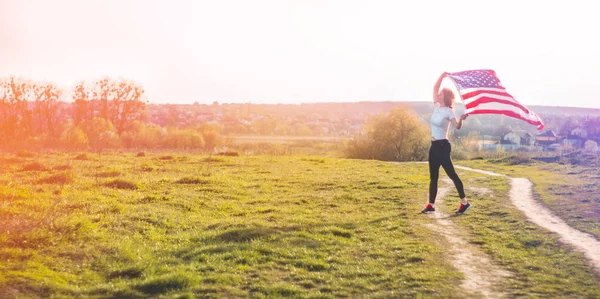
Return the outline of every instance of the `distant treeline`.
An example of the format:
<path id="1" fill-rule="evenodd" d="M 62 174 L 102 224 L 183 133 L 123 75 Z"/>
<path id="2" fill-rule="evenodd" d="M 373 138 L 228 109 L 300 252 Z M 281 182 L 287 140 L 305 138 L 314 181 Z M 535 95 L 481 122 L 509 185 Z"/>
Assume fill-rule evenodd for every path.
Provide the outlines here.
<path id="1" fill-rule="evenodd" d="M 106 78 L 93 82 L 79 82 L 71 92 L 71 102 L 61 102 L 64 91 L 52 83 L 37 82 L 13 77 L 0 79 L 0 147 L 5 150 L 34 149 L 100 150 L 107 148 L 159 148 L 182 149 L 214 147 L 219 135 L 208 126 L 191 129 L 184 129 L 173 127 L 163 127 L 147 122 L 146 105 L 143 86 L 131 80 Z"/>
<path id="2" fill-rule="evenodd" d="M 94 82 L 81 81 L 69 90 L 64 90 L 52 83 L 10 77 L 0 79 L 0 149 L 8 150 L 31 149 L 48 149 L 99 150 L 107 148 L 150 149 L 203 149 L 210 150 L 222 144 L 231 135 L 290 136 L 315 136 L 352 137 L 359 136 L 364 139 L 373 123 L 371 117 L 385 115 L 396 109 L 411 111 L 413 118 L 426 125 L 433 107 L 431 102 L 334 102 L 289 104 L 221 104 L 216 101 L 210 104 L 148 104 L 143 86 L 133 81 L 124 79 L 104 78 Z M 546 128 L 554 130 L 557 134 L 566 135 L 575 127 L 600 128 L 600 109 L 532 106 L 546 124 Z M 479 115 L 469 118 L 462 130 L 454 132 L 453 138 L 475 138 L 479 136 L 492 136 L 497 139 L 511 130 L 524 129 L 534 135 L 538 133 L 535 128 L 515 119 L 496 115 Z M 463 106 L 457 103 L 456 115 L 462 114 Z M 353 150 L 363 148 L 363 139 Z M 403 152 L 386 155 L 405 155 Z"/>

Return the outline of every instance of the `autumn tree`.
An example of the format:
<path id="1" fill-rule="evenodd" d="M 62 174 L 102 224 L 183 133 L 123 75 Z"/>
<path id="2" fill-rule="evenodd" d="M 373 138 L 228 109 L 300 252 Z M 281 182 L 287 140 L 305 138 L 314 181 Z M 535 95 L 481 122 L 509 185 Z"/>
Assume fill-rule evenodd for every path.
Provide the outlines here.
<path id="1" fill-rule="evenodd" d="M 0 108 L 2 115 L 1 125 L 2 129 L 2 137 L 4 141 L 13 141 L 26 139 L 32 135 L 32 112 L 29 107 L 29 103 L 32 97 L 33 86 L 31 82 L 19 78 L 11 77 L 0 82 L 0 99 L 1 101 Z"/>
<path id="2" fill-rule="evenodd" d="M 78 122 L 92 119 L 96 116 L 111 122 L 119 135 L 129 128 L 134 121 L 141 119 L 146 103 L 143 99 L 145 91 L 142 86 L 132 81 L 121 79 L 104 78 L 94 83 L 92 87 L 87 87 L 84 81 L 75 87 L 74 94 L 74 98 L 76 105 L 74 119 Z"/>
<path id="3" fill-rule="evenodd" d="M 106 148 L 116 148 L 119 144 L 119 139 L 114 128 L 113 124 L 105 119 L 99 117 L 95 117 L 94 119 L 82 121 L 77 127 L 83 131 L 87 138 L 90 147 L 95 150 L 102 150 Z"/>
<path id="4" fill-rule="evenodd" d="M 33 86 L 33 91 L 35 99 L 36 108 L 35 109 L 37 115 L 38 121 L 39 133 L 46 133 L 53 138 L 56 135 L 55 128 L 56 117 L 59 106 L 59 100 L 62 94 L 62 90 L 52 83 L 45 84 L 40 84 Z"/>
<path id="5" fill-rule="evenodd" d="M 399 107 L 394 109 L 385 115 L 378 115 L 368 119 L 363 132 L 357 136 L 350 142 L 346 151 L 347 155 L 351 158 L 373 159 L 389 161 L 399 161 L 422 160 L 426 157 L 426 153 L 428 136 L 425 124 L 418 120 L 413 112 L 404 107 Z"/>
<path id="6" fill-rule="evenodd" d="M 79 124 L 82 120 L 91 119 L 94 117 L 94 108 L 93 103 L 91 100 L 92 91 L 86 85 L 83 81 L 77 84 L 73 90 L 72 97 L 74 104 L 74 112 L 73 117 L 75 124 Z"/>

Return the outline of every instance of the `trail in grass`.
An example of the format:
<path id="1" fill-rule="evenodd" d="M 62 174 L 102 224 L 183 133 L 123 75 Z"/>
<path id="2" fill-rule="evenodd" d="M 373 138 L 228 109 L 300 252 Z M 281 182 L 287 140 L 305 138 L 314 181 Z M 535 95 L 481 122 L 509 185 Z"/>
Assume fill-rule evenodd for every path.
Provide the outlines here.
<path id="1" fill-rule="evenodd" d="M 516 207 L 523 212 L 529 220 L 538 225 L 558 234 L 563 242 L 572 245 L 584 254 L 594 267 L 596 271 L 600 273 L 600 242 L 593 236 L 571 227 L 564 221 L 555 215 L 548 209 L 536 201 L 533 197 L 533 185 L 530 180 L 523 178 L 514 178 L 505 176 L 508 178 L 510 183 L 510 196 L 511 200 Z M 456 168 L 485 174 L 495 176 L 504 176 L 496 173 L 460 166 L 455 166 Z"/>
<path id="2" fill-rule="evenodd" d="M 429 224 L 428 227 L 440 234 L 444 236 L 449 245 L 448 252 L 449 259 L 454 267 L 464 274 L 464 279 L 461 285 L 465 292 L 473 296 L 482 296 L 486 298 L 499 298 L 506 297 L 507 294 L 501 291 L 506 288 L 505 286 L 506 278 L 510 277 L 510 273 L 493 264 L 486 254 L 467 241 L 467 234 L 451 221 L 450 215 L 440 212 L 438 207 L 438 211 L 432 215 L 436 220 L 436 224 Z M 441 206 L 445 195 L 450 189 L 449 187 L 439 188 L 436 205 Z M 450 179 L 444 179 L 445 185 L 451 184 Z"/>

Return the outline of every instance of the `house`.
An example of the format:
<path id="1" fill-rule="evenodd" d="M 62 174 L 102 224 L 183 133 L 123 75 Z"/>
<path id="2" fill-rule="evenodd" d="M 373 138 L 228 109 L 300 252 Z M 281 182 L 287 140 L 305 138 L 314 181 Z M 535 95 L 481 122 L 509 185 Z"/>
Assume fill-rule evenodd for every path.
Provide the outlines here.
<path id="1" fill-rule="evenodd" d="M 576 136 L 584 139 L 588 137 L 588 133 L 587 129 L 579 126 L 578 126 L 572 130 L 571 131 L 569 135 L 572 136 Z"/>
<path id="2" fill-rule="evenodd" d="M 559 145 L 561 140 L 564 139 L 564 138 L 555 134 L 552 130 L 549 130 L 545 132 L 536 136 L 536 140 L 535 141 L 536 145 L 541 146 L 543 151 L 544 150 L 553 149 Z"/>
<path id="3" fill-rule="evenodd" d="M 569 132 L 569 133 L 566 137 L 563 142 L 564 145 L 567 145 L 578 148 L 584 147 L 583 146 L 585 142 L 588 138 L 588 134 L 587 129 L 579 126 Z"/>
<path id="4" fill-rule="evenodd" d="M 514 130 L 502 136 L 500 140 L 497 144 L 505 150 L 515 150 L 521 148 L 532 148 L 535 142 L 535 138 L 529 133 L 523 130 Z"/>

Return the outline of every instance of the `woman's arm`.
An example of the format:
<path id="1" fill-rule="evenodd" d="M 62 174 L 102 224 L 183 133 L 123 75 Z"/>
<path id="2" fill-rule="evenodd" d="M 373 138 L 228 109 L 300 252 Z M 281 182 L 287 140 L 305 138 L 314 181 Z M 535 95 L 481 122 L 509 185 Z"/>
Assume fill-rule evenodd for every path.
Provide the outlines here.
<path id="1" fill-rule="evenodd" d="M 434 85 L 433 90 L 433 99 L 434 105 L 437 101 L 438 103 L 438 96 L 441 83 L 444 78 L 444 77 L 449 73 L 445 72 L 443 73 L 442 73 Z"/>
<path id="2" fill-rule="evenodd" d="M 457 130 L 460 130 L 462 127 L 464 121 L 468 116 L 467 114 L 463 114 L 460 118 L 460 120 L 458 121 L 454 118 L 450 119 L 450 121 Z"/>

